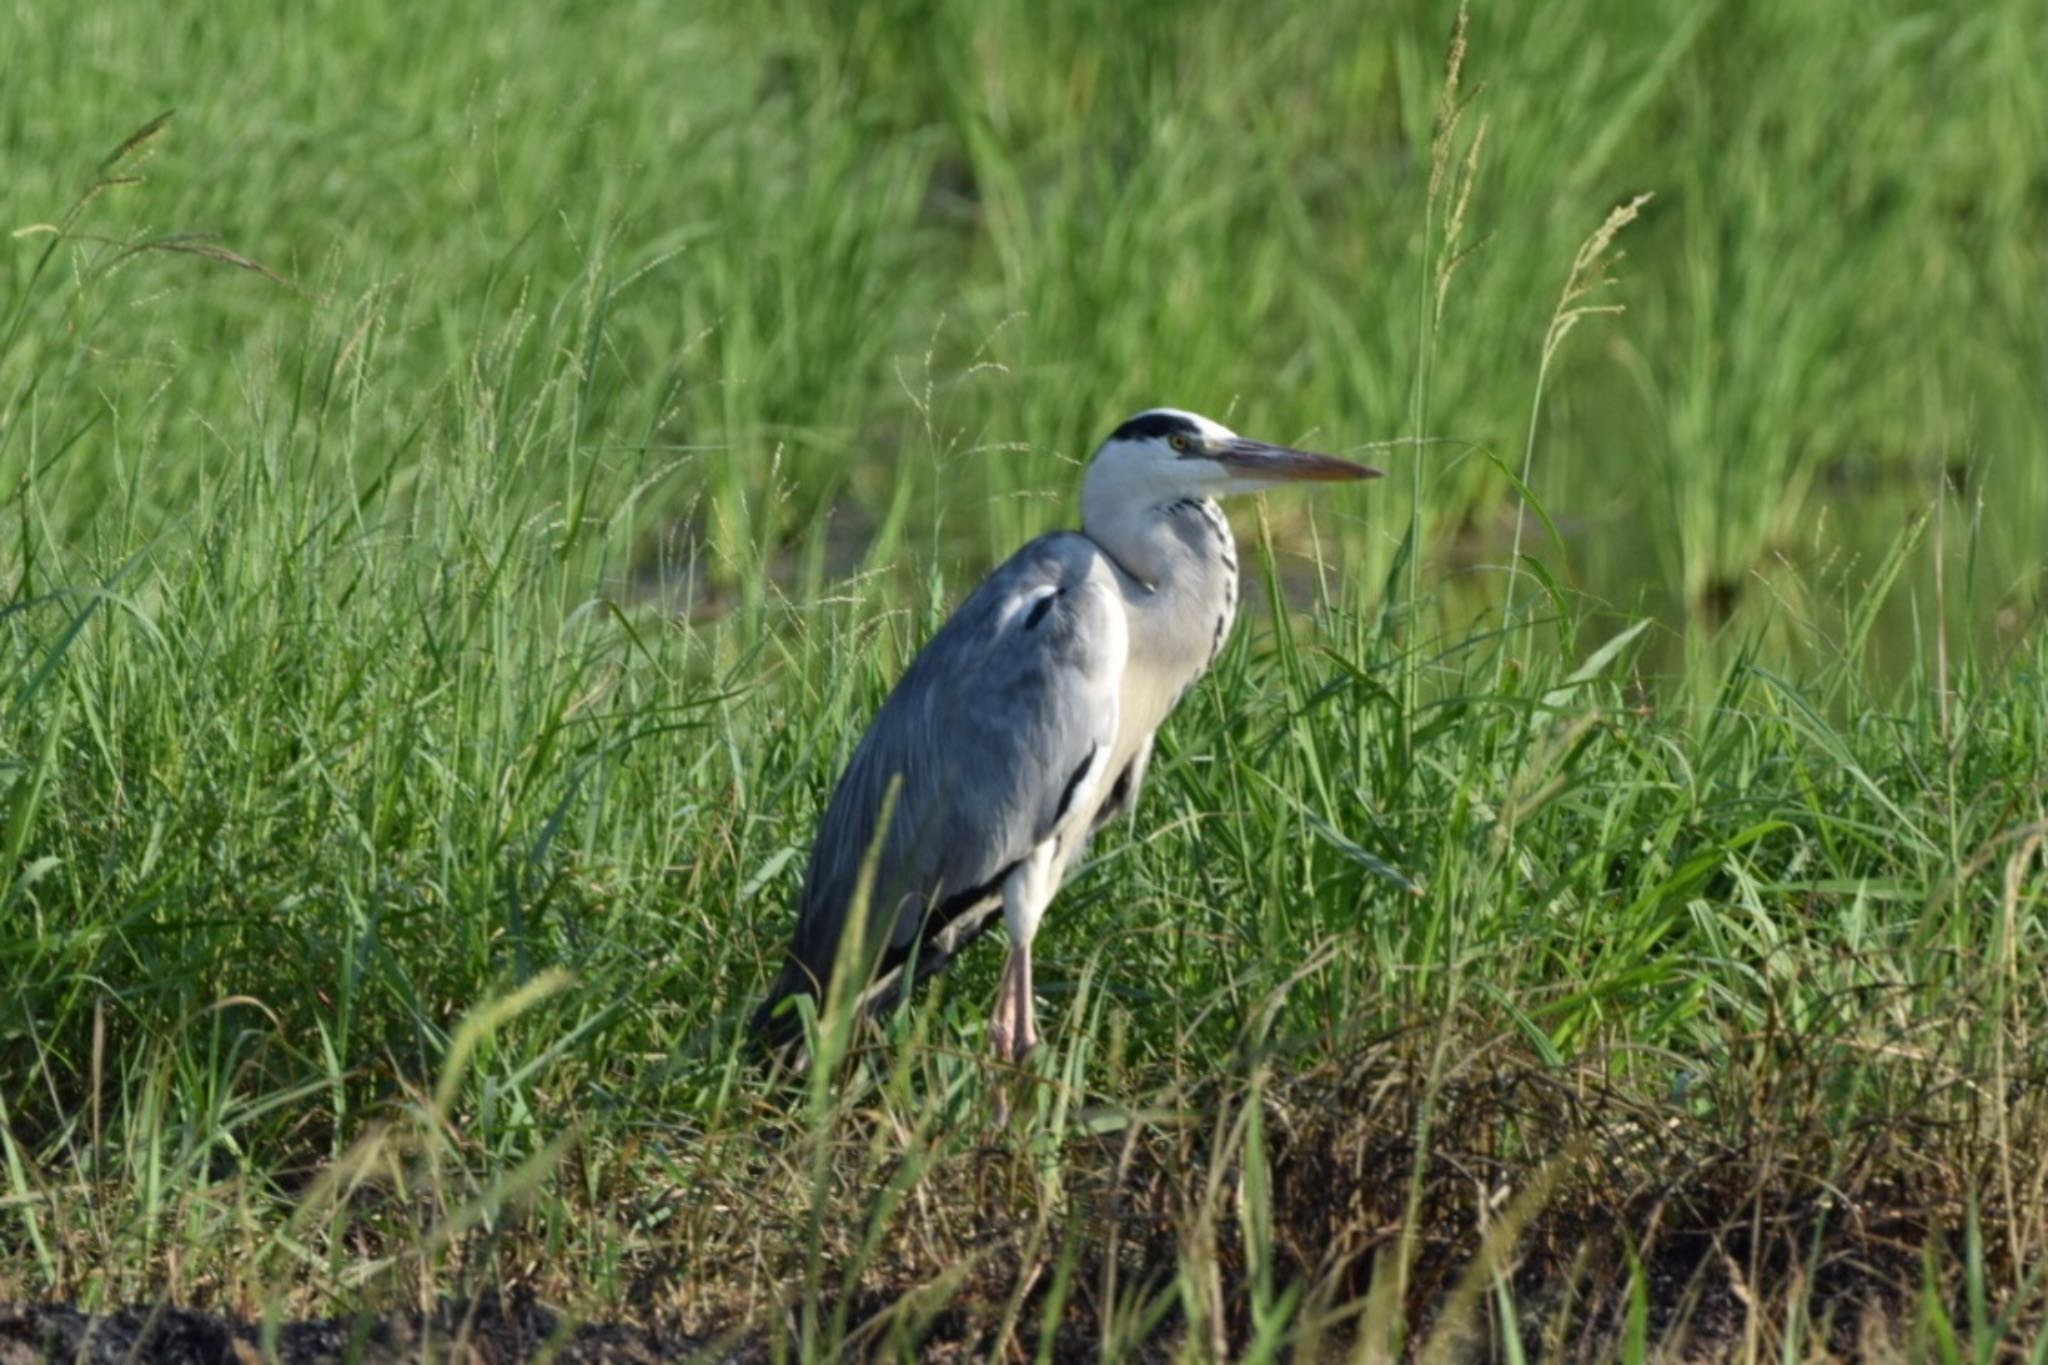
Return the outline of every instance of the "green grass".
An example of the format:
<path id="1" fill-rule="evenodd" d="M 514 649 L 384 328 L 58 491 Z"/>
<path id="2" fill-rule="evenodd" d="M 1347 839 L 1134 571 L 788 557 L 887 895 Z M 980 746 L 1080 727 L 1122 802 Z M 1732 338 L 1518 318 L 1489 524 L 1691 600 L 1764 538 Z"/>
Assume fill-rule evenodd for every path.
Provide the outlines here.
<path id="1" fill-rule="evenodd" d="M 24 7 L 0 108 L 10 229 L 0 326 L 0 952 L 0 1297 L 193 1302 L 256 1315 L 392 1310 L 495 1288 L 807 1359 L 942 1340 L 1036 1352 L 1342 1356 L 1485 1341 L 1499 1355 L 1668 1352 L 2038 1359 L 2048 1297 L 2048 972 L 2048 644 L 2042 637 L 2045 110 L 2032 11 L 2001 2 L 1951 23 L 1897 6 L 1580 5 L 1482 7 L 1448 100 L 1449 10 L 910 5 L 584 14 L 461 5 L 106 16 Z M 1071 520 L 1077 461 L 1128 410 L 1163 400 L 1386 465 L 1380 486 L 1242 510 L 1252 616 L 1169 725 L 1137 821 L 1101 839 L 1039 939 L 1048 1041 L 1017 1125 L 994 1133 L 982 1023 L 997 964 L 986 947 L 881 1028 L 838 1033 L 808 1078 L 750 1068 L 735 1031 L 775 964 L 820 803 L 874 704 L 967 583 L 1025 535 Z M 1595 254 L 1580 247 L 1638 192 L 1655 196 Z M 157 110 L 176 107 L 158 134 L 93 168 Z"/>

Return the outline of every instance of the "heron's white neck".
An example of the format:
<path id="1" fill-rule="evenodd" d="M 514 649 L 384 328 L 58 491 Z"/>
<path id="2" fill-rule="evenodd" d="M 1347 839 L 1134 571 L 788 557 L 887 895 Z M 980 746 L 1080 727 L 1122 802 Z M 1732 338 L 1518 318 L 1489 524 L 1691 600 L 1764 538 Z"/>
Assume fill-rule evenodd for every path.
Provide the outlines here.
<path id="1" fill-rule="evenodd" d="M 1083 529 L 1129 577 L 1126 595 L 1132 654 L 1146 662 L 1126 675 L 1148 679 L 1146 697 L 1126 697 L 1126 704 L 1149 715 L 1148 724 L 1157 724 L 1182 693 L 1208 666 L 1228 633 L 1237 606 L 1238 570 L 1233 537 L 1216 503 L 1193 493 L 1145 497 L 1114 479 L 1089 478 L 1083 490 Z"/>
<path id="2" fill-rule="evenodd" d="M 1215 558 L 1207 537 L 1189 535 L 1188 515 L 1198 515 L 1204 528 L 1220 529 L 1221 558 L 1229 560 L 1233 585 L 1235 577 L 1234 547 L 1227 527 L 1215 505 L 1195 489 L 1161 488 L 1156 481 L 1134 477 L 1131 471 L 1098 459 L 1089 466 L 1082 489 L 1082 521 L 1084 531 L 1107 551 L 1128 574 L 1155 592 L 1183 586 L 1180 580 L 1191 577 L 1196 585 L 1208 576 L 1199 570 L 1208 566 L 1187 561 Z"/>

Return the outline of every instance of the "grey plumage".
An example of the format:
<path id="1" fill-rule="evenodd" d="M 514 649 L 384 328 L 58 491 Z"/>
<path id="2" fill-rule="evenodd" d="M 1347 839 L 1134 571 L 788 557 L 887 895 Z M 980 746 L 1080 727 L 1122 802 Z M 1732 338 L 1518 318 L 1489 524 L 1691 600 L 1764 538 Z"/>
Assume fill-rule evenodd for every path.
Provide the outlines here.
<path id="1" fill-rule="evenodd" d="M 878 953 L 876 991 L 886 991 L 924 929 L 918 974 L 928 974 L 988 925 L 1001 902 L 1000 880 L 1073 815 L 1061 805 L 1089 764 L 1101 764 L 1115 739 L 1116 683 L 1128 650 L 1122 613 L 1100 551 L 1082 535 L 1058 531 L 1027 544 L 972 593 L 914 660 L 872 721 L 835 791 L 815 841 L 804 885 L 792 958 L 762 1015 L 787 995 L 827 981 L 863 861 L 873 843 L 892 779 L 901 774 L 869 901 L 869 954 Z"/>
<path id="2" fill-rule="evenodd" d="M 1013 947 L 993 1028 L 999 1055 L 1018 1060 L 1034 1043 L 1028 946 L 1046 905 L 1100 823 L 1135 804 L 1158 725 L 1221 649 L 1237 603 L 1237 563 L 1227 522 L 1207 494 L 1254 489 L 1293 479 L 1365 478 L 1377 472 L 1336 459 L 1252 443 L 1195 414 L 1156 408 L 1122 425 L 1092 460 L 1083 493 L 1084 533 L 1055 532 L 1025 545 L 972 593 L 917 656 L 870 723 L 831 798 L 808 864 L 790 958 L 754 1019 L 756 1036 L 770 1045 L 792 1037 L 796 1015 L 781 1005 L 797 993 L 822 997 L 841 950 L 865 859 L 876 850 L 865 941 L 854 959 L 869 1003 L 891 997 L 910 958 L 920 979 L 943 964 L 1005 911 Z"/>

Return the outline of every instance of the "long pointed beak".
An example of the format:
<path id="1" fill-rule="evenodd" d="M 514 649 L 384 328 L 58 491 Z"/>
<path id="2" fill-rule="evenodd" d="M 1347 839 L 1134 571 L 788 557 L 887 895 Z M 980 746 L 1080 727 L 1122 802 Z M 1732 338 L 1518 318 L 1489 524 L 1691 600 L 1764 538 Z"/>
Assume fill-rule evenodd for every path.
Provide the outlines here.
<path id="1" fill-rule="evenodd" d="M 1337 457 L 1239 438 L 1228 443 L 1211 458 L 1235 475 L 1248 480 L 1279 482 L 1318 481 L 1347 481 L 1383 477 L 1384 471 Z"/>

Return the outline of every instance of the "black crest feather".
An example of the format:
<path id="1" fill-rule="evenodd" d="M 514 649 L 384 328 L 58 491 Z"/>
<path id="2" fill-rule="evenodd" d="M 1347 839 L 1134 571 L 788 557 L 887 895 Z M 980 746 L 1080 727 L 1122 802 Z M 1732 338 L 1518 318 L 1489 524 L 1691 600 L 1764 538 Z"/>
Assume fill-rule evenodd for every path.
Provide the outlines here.
<path id="1" fill-rule="evenodd" d="M 1111 440 L 1133 440 L 1167 437 L 1176 434 L 1198 437 L 1201 433 L 1197 425 L 1186 417 L 1177 413 L 1154 411 L 1141 414 L 1126 421 L 1111 434 Z"/>

